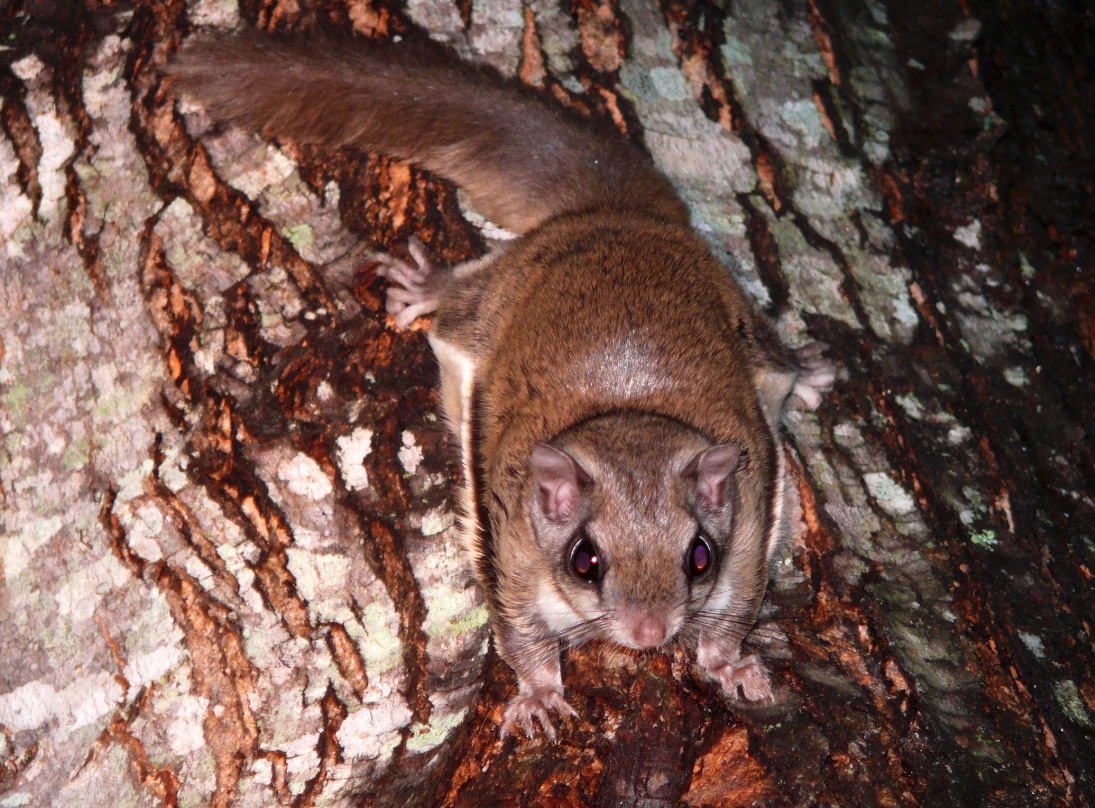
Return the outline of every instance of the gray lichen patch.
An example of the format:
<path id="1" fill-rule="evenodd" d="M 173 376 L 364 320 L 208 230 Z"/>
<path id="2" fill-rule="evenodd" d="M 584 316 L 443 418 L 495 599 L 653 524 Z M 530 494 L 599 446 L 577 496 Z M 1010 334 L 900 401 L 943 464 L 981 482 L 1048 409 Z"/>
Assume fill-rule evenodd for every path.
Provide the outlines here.
<path id="1" fill-rule="evenodd" d="M 342 224 L 337 207 L 313 192 L 301 178 L 292 159 L 281 150 L 234 126 L 218 136 L 207 135 L 201 139 L 208 150 L 216 171 L 221 178 L 257 204 L 260 211 L 290 242 L 302 258 L 314 264 L 327 264 L 352 251 L 358 242 Z"/>
<path id="2" fill-rule="evenodd" d="M 306 327 L 301 320 L 302 315 L 307 316 L 306 303 L 284 269 L 280 267 L 274 267 L 262 273 L 251 276 L 249 280 L 249 288 L 255 296 L 261 318 L 260 328 L 263 339 L 275 346 L 284 347 L 299 344 L 306 333 Z"/>
<path id="3" fill-rule="evenodd" d="M 429 726 L 415 725 L 412 729 L 413 734 L 407 744 L 407 752 L 414 754 L 420 754 L 434 749 L 446 740 L 456 728 L 460 726 L 468 712 L 467 706 L 454 710 L 443 710 L 443 717 L 432 721 Z M 439 706 L 435 704 L 435 709 Z"/>
<path id="4" fill-rule="evenodd" d="M 335 500 L 333 482 L 314 460 L 285 446 L 270 445 L 251 453 L 258 471 L 266 481 L 271 498 L 281 509 L 296 540 L 286 551 L 290 572 L 315 621 L 333 620 L 341 623 L 357 609 L 356 603 L 364 603 L 361 619 L 364 635 L 361 639 L 370 677 L 398 669 L 401 647 L 398 637 L 398 616 L 382 585 L 369 568 L 360 547 L 367 538 L 357 534 L 351 526 L 356 522 Z"/>
<path id="5" fill-rule="evenodd" d="M 1075 681 L 1070 679 L 1057 682 L 1054 688 L 1054 693 L 1057 701 L 1063 711 L 1071 721 L 1085 727 L 1093 727 L 1093 722 Z"/>
<path id="6" fill-rule="evenodd" d="M 320 725 L 314 698 L 329 686 L 330 653 L 289 636 L 267 605 L 254 569 L 262 555 L 204 489 L 189 482 L 185 439 L 158 409 L 165 382 L 158 337 L 150 325 L 138 262 L 144 224 L 159 208 L 128 126 L 131 97 L 119 78 L 129 43 L 108 36 L 90 61 L 83 86 L 94 148 L 77 155 L 71 170 L 86 204 L 83 237 L 98 240 L 102 288 L 91 282 L 77 250 L 57 244 L 54 208 L 43 221 L 22 217 L 9 143 L 0 143 L 0 196 L 14 203 L 5 220 L 22 232 L 0 281 L 11 315 L 0 322 L 4 351 L 0 379 L 3 443 L 4 533 L 15 538 L 4 549 L 6 605 L 17 614 L 49 614 L 48 621 L 5 620 L 0 637 L 0 657 L 23 660 L 17 686 L 0 695 L 1 722 L 49 737 L 49 750 L 28 774 L 42 793 L 57 793 L 43 784 L 76 761 L 90 761 L 84 780 L 128 782 L 125 760 L 88 758 L 87 751 L 117 710 L 155 684 L 154 709 L 142 714 L 132 729 L 157 765 L 167 765 L 180 776 L 180 804 L 207 804 L 216 786 L 217 770 L 205 736 L 208 711 L 218 708 L 193 692 L 184 637 L 159 589 L 143 582 L 121 559 L 123 550 L 137 563 L 161 565 L 213 601 L 230 605 L 258 676 L 251 706 L 262 712 L 265 737 L 284 741 L 291 792 L 299 792 L 317 770 L 313 745 Z M 185 202 L 177 201 L 155 223 L 177 277 L 203 300 L 207 336 L 226 321 L 215 301 L 223 288 L 244 278 L 249 270 L 201 235 L 201 224 Z M 317 596 L 317 615 L 338 614 L 359 643 L 377 645 L 377 653 L 363 655 L 376 665 L 375 689 L 365 696 L 376 703 L 401 690 L 397 622 L 391 605 L 376 615 L 365 609 L 369 630 L 356 624 L 355 605 L 343 592 L 341 610 Z M 340 570 L 347 588 L 373 604 L 384 604 L 384 587 L 360 579 L 366 566 L 359 552 L 354 566 L 337 557 L 315 574 L 316 592 Z M 277 479 L 294 496 L 315 504 L 316 468 L 291 466 L 287 479 Z M 154 483 L 153 443 L 158 432 L 163 455 L 160 477 L 179 502 L 173 509 L 149 493 Z M 100 517 L 107 488 L 115 492 L 110 517 L 117 521 L 121 549 L 104 533 Z M 119 788 L 102 787 L 98 793 L 112 804 L 125 804 Z M 212 374 L 220 356 L 214 352 L 203 365 Z M 122 659 L 115 660 L 104 641 L 116 642 Z M 181 532 L 182 507 L 193 521 Z M 65 144 L 50 142 L 49 160 Z"/>
<path id="7" fill-rule="evenodd" d="M 911 276 L 907 268 L 892 265 L 888 258 L 855 249 L 850 251 L 852 273 L 861 284 L 862 292 L 860 298 L 867 311 L 869 324 L 876 335 L 889 343 L 908 344 L 920 322 L 920 317 L 913 307 L 908 286 Z"/>
<path id="8" fill-rule="evenodd" d="M 465 27 L 458 8 L 455 4 L 437 3 L 432 0 L 406 0 L 406 12 L 412 21 L 426 31 L 433 39 L 450 44 L 466 57 L 470 51 L 467 42 Z"/>
<path id="9" fill-rule="evenodd" d="M 954 235 L 955 240 L 972 250 L 976 251 L 981 249 L 981 240 L 982 224 L 979 220 L 975 220 L 966 225 L 955 228 Z"/>
<path id="10" fill-rule="evenodd" d="M 906 516 L 914 512 L 916 504 L 908 492 L 892 479 L 888 474 L 880 472 L 873 472 L 864 475 L 864 481 L 871 495 L 883 510 L 893 516 Z"/>
<path id="11" fill-rule="evenodd" d="M 1001 360 L 1028 356 L 1032 349 L 1028 333 L 1029 325 L 1026 315 L 1016 308 L 1014 303 L 1002 303 L 996 290 L 1000 284 L 995 271 L 987 265 L 979 264 L 966 271 L 953 273 L 950 283 L 958 309 L 954 314 L 966 347 L 980 363 L 995 365 L 1002 364 Z"/>
<path id="12" fill-rule="evenodd" d="M 742 141 L 705 117 L 695 101 L 692 90 L 677 65 L 669 32 L 651 7 L 637 2 L 624 2 L 621 8 L 631 27 L 630 53 L 620 69 L 620 91 L 631 103 L 643 126 L 645 143 L 658 165 L 671 179 L 691 209 L 693 223 L 719 256 L 726 257 L 731 243 L 738 243 L 744 250 L 744 227 L 735 194 L 750 192 L 757 182 L 749 151 Z"/>
<path id="13" fill-rule="evenodd" d="M 15 258 L 24 255 L 22 245 L 26 237 L 32 233 L 33 202 L 21 189 L 18 181 L 19 161 L 11 142 L 0 132 L 0 241 L 3 245 L 3 254 L 8 258 Z"/>
<path id="14" fill-rule="evenodd" d="M 851 275 L 861 287 L 860 298 L 873 332 L 888 342 L 907 343 L 919 322 L 908 293 L 909 272 L 890 260 L 896 239 L 879 215 L 883 200 L 859 159 L 842 155 L 829 128 L 841 125 L 843 138 L 854 139 L 855 132 L 846 121 L 822 120 L 816 86 L 830 77 L 803 8 L 795 13 L 760 2 L 735 3 L 725 21 L 722 54 L 727 73 L 752 123 L 779 151 L 790 176 L 794 205 L 804 214 L 813 230 L 837 246 Z M 842 271 L 832 264 L 832 258 L 808 246 L 801 235 L 790 232 L 799 226 L 781 218 L 773 227 L 779 246 L 782 265 L 792 287 L 790 298 L 794 305 L 857 326 L 834 283 L 842 279 Z M 852 78 L 861 113 L 875 122 L 866 141 L 860 145 L 871 162 L 882 162 L 887 152 L 890 127 L 888 100 L 900 81 L 892 66 L 891 45 L 878 29 L 885 26 L 884 17 L 866 15 L 849 33 L 859 46 L 873 52 L 878 71 Z M 852 118 L 854 112 L 841 106 L 839 112 Z M 869 235 L 865 244 L 860 236 L 864 229 Z M 856 227 L 849 213 L 858 214 Z"/>
<path id="15" fill-rule="evenodd" d="M 58 237 L 65 209 L 65 168 L 75 152 L 75 126 L 68 114 L 58 106 L 50 91 L 51 69 L 46 67 L 37 55 L 31 54 L 12 63 L 11 71 L 26 87 L 25 103 L 40 144 L 41 152 L 36 169 L 41 192 L 37 213 L 39 220 L 48 225 L 50 234 Z"/>
<path id="16" fill-rule="evenodd" d="M 955 314 L 961 329 L 963 338 L 971 353 L 981 362 L 989 362 L 1012 347 L 1018 347 L 1025 350 L 1030 346 L 1024 334 L 1028 326 L 1026 318 L 1023 314 L 1002 312 L 986 306 L 976 312 L 960 312 Z"/>
<path id="17" fill-rule="evenodd" d="M 337 451 L 336 455 L 343 481 L 351 491 L 363 491 L 368 489 L 369 485 L 368 474 L 364 464 L 365 459 L 372 451 L 373 430 L 363 427 L 357 427 L 349 434 L 337 439 Z"/>
<path id="18" fill-rule="evenodd" d="M 107 147 L 105 129 L 119 127 L 116 89 L 110 75 L 122 57 L 118 40 L 105 43 L 91 59 L 85 80 L 92 141 L 104 143 L 93 157 L 77 156 L 73 176 L 89 203 L 88 236 L 99 239 L 103 285 L 97 289 L 76 249 L 56 238 L 68 204 L 62 195 L 52 196 L 42 219 L 22 221 L 17 250 L 8 249 L 0 289 L 7 316 L 0 318 L 0 338 L 4 347 L 0 383 L 5 460 L 0 471 L 6 495 L 0 515 L 8 541 L 4 548 L 4 585 L 11 616 L 38 614 L 37 620 L 4 619 L 0 638 L 0 658 L 20 661 L 3 699 L 20 701 L 19 694 L 47 693 L 52 729 L 32 718 L 34 699 L 18 709 L 19 721 L 32 720 L 34 731 L 50 737 L 51 753 L 41 758 L 34 775 L 43 783 L 69 771 L 71 758 L 83 759 L 116 710 L 137 697 L 141 685 L 158 678 L 180 661 L 177 631 L 139 580 L 120 562 L 101 526 L 102 492 L 109 484 L 124 490 L 126 478 L 144 469 L 156 431 L 167 426 L 158 412 L 157 393 L 163 375 L 136 278 L 139 247 L 132 237 L 157 203 L 146 185 L 142 162 L 127 135 L 114 132 L 115 148 Z M 52 141 L 43 167 L 51 183 L 68 181 L 63 173 L 75 146 L 45 102 L 36 114 Z M 15 199 L 14 177 L 1 171 L 2 198 Z M 120 662 L 108 651 L 108 638 L 124 652 Z M 146 630 L 160 640 L 154 648 L 144 642 Z M 110 614 L 108 634 L 98 618 Z M 54 798 L 59 805 L 71 795 Z"/>
<path id="19" fill-rule="evenodd" d="M 160 212 L 156 224 L 156 234 L 162 239 L 165 258 L 180 283 L 197 294 L 203 303 L 203 311 L 212 321 L 203 322 L 204 331 L 224 325 L 221 294 L 231 286 L 247 277 L 250 270 L 238 255 L 224 251 L 211 239 L 202 232 L 202 221 L 188 202 L 179 196 Z"/>
<path id="20" fill-rule="evenodd" d="M 477 59 L 493 66 L 506 75 L 514 75 L 517 69 L 524 23 L 523 4 L 518 0 L 497 0 L 487 3 L 475 3 L 472 7 L 471 25 L 467 27 L 469 44 Z"/>
<path id="21" fill-rule="evenodd" d="M 462 648 L 470 642 L 478 646 L 485 637 L 486 613 L 481 596 L 475 586 L 471 570 L 462 548 L 458 528 L 454 526 L 415 545 L 411 560 L 428 609 L 428 614 L 424 628 L 431 642 L 431 658 L 440 658 L 453 655 L 453 650 L 432 646 L 451 642 Z M 473 636 L 465 636 L 469 631 Z"/>
<path id="22" fill-rule="evenodd" d="M 809 246 L 801 232 L 793 222 L 778 218 L 767 212 L 780 253 L 783 270 L 788 283 L 790 295 L 796 308 L 807 313 L 824 315 L 858 329 L 862 326 L 857 316 L 841 292 L 842 272 L 829 254 Z"/>
<path id="23" fill-rule="evenodd" d="M 93 125 L 88 139 L 92 147 L 76 159 L 73 165 L 88 203 L 88 215 L 83 227 L 87 235 L 96 234 L 107 257 L 112 250 L 130 247 L 129 240 L 143 229 L 145 222 L 162 204 L 148 186 L 147 168 L 143 160 L 137 159 L 135 141 L 128 127 L 131 97 L 121 76 L 132 45 L 128 40 L 112 35 L 104 38 L 93 54 L 82 81 L 85 107 Z M 105 270 L 121 278 L 126 276 L 128 261 L 105 260 Z"/>
<path id="24" fill-rule="evenodd" d="M 425 634 L 429 669 L 442 683 L 430 697 L 433 706 L 429 726 L 415 725 L 408 751 L 425 752 L 437 746 L 458 726 L 478 691 L 482 660 L 489 637 L 486 608 L 475 582 L 460 530 L 447 503 L 411 516 L 407 544 L 408 557 L 427 612 L 422 628 Z"/>
<path id="25" fill-rule="evenodd" d="M 832 569 L 843 578 L 846 586 L 863 586 L 868 569 L 879 577 L 868 587 L 882 605 L 885 623 L 903 664 L 926 687 L 925 704 L 945 723 L 961 730 L 968 727 L 970 708 L 967 701 L 976 683 L 966 671 L 968 652 L 955 620 L 949 573 L 931 549 L 930 534 L 915 497 L 899 479 L 875 445 L 866 424 L 849 420 L 833 426 L 832 437 L 842 453 L 823 455 L 818 445 L 822 438 L 810 416 L 796 414 L 791 418 L 797 443 L 813 479 L 823 493 L 824 509 L 837 526 L 840 548 Z M 902 405 L 920 418 L 942 421 L 941 429 L 950 421 L 935 417 L 924 404 L 906 396 Z"/>
<path id="26" fill-rule="evenodd" d="M 383 699 L 367 704 L 347 717 L 339 729 L 338 743 L 349 760 L 362 759 L 384 765 L 401 741 L 403 729 L 410 724 L 411 714 L 403 698 L 395 694 L 387 694 Z"/>
<path id="27" fill-rule="evenodd" d="M 572 91 L 579 91 L 582 87 L 581 83 L 574 78 L 572 72 L 575 66 L 571 56 L 581 48 L 581 41 L 578 33 L 573 24 L 572 16 L 565 8 L 549 0 L 533 0 L 526 5 L 534 11 L 534 19 L 540 38 L 548 72 L 568 86 Z"/>
<path id="28" fill-rule="evenodd" d="M 1046 655 L 1046 651 L 1045 646 L 1041 638 L 1036 635 L 1026 632 L 1019 631 L 1018 634 L 1019 638 L 1035 657 L 1039 659 L 1044 659 Z"/>
<path id="29" fill-rule="evenodd" d="M 941 390 L 937 396 L 928 394 L 922 399 L 910 393 L 895 396 L 894 400 L 911 421 L 920 438 L 928 442 L 934 455 L 945 469 L 938 489 L 942 503 L 948 507 L 965 529 L 967 539 L 975 546 L 984 549 L 995 548 L 1003 538 L 997 528 L 993 510 L 1004 513 L 1009 530 L 1014 530 L 1008 497 L 1005 491 L 991 496 L 978 487 L 976 475 L 963 473 L 958 470 L 969 465 L 968 445 L 974 432 L 941 406 L 947 401 Z"/>
<path id="30" fill-rule="evenodd" d="M 240 22 L 238 0 L 187 0 L 187 17 L 192 26 L 214 26 L 222 28 L 232 28 Z"/>
<path id="31" fill-rule="evenodd" d="M 914 393 L 894 395 L 893 400 L 912 419 L 934 427 L 939 427 L 940 431 L 933 436 L 933 440 L 942 441 L 957 445 L 968 439 L 970 431 L 969 427 L 960 424 L 956 416 L 946 410 L 939 408 L 936 402 L 918 399 Z"/>

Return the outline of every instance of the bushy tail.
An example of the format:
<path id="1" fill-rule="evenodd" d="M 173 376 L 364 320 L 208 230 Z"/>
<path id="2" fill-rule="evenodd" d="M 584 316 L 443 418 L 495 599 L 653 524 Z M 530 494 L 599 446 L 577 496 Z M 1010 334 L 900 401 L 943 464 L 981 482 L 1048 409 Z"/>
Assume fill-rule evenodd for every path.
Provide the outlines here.
<path id="1" fill-rule="evenodd" d="M 661 217 L 687 221 L 687 212 L 666 179 L 654 168 L 649 158 L 614 132 L 601 132 L 487 68 L 470 65 L 433 43 L 382 44 L 364 40 L 338 41 L 248 33 L 199 37 L 187 45 L 168 71 L 219 120 L 233 120 L 271 135 L 332 148 L 349 145 L 414 161 L 464 187 L 478 210 L 500 226 L 520 234 L 559 214 L 606 207 L 642 210 Z"/>

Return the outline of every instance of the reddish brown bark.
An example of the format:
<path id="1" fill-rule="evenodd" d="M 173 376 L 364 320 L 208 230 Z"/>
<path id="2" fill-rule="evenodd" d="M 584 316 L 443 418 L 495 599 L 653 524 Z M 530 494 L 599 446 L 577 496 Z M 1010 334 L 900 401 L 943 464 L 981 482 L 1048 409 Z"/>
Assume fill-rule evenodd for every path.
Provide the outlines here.
<path id="1" fill-rule="evenodd" d="M 499 738 L 497 726 L 515 682 L 506 665 L 488 653 L 480 693 L 463 723 L 436 750 L 409 752 L 414 733 L 404 730 L 391 767 L 356 789 L 366 805 L 992 805 L 1069 806 L 1095 803 L 1094 580 L 1095 268 L 1094 21 L 1081 4 L 954 2 L 860 4 L 815 0 L 776 5 L 775 20 L 807 23 L 828 75 L 813 79 L 811 101 L 838 155 L 860 168 L 882 200 L 878 216 L 895 235 L 889 258 L 907 269 L 918 324 L 908 345 L 887 344 L 834 318 L 807 312 L 803 320 L 849 371 L 817 416 L 817 445 L 786 449 L 802 515 L 755 641 L 775 672 L 777 704 L 732 706 L 693 674 L 686 652 L 636 657 L 595 643 L 567 655 L 563 681 L 580 718 L 564 722 L 559 743 Z M 22 0 L 0 10 L 0 28 L 19 56 L 34 52 L 54 71 L 54 97 L 76 123 L 79 153 L 89 152 L 78 65 L 106 32 L 121 29 L 132 44 L 123 76 L 132 103 L 129 124 L 156 195 L 187 200 L 213 243 L 242 260 L 250 274 L 226 293 L 225 355 L 239 365 L 207 373 L 198 360 L 204 303 L 167 260 L 153 215 L 140 235 L 140 283 L 166 371 L 163 411 L 186 438 L 190 476 L 257 549 L 248 564 L 265 605 L 302 644 L 325 646 L 351 693 L 360 700 L 374 674 L 342 623 L 315 621 L 289 567 L 288 551 L 298 540 L 255 457 L 282 440 L 341 482 L 336 442 L 350 432 L 352 407 L 383 426 L 365 463 L 373 491 L 368 498 L 340 489 L 334 515 L 367 538 L 361 551 L 398 613 L 403 696 L 415 722 L 429 722 L 435 683 L 475 679 L 476 660 L 460 670 L 439 670 L 427 651 L 427 606 L 410 557 L 430 547 L 407 529 L 408 512 L 446 503 L 449 489 L 425 488 L 397 460 L 403 432 L 413 426 L 429 470 L 453 482 L 454 450 L 435 413 L 434 368 L 422 335 L 387 329 L 375 264 L 363 259 L 347 277 L 326 277 L 248 197 L 219 176 L 204 145 L 189 134 L 161 69 L 188 28 L 183 3 L 91 3 L 64 10 L 45 0 Z M 100 524 L 128 572 L 164 597 L 193 665 L 194 691 L 209 702 L 203 729 L 215 763 L 214 805 L 234 805 L 252 763 L 265 756 L 281 804 L 313 805 L 344 756 L 338 738 L 352 701 L 331 686 L 319 700 L 318 768 L 302 792 L 290 792 L 285 755 L 260 747 L 255 682 L 233 577 L 196 517 L 163 481 L 159 448 L 145 495 L 166 511 L 183 546 L 206 563 L 215 582 L 200 586 L 168 557 L 151 563 L 134 552 L 114 509 L 117 489 L 104 483 Z M 664 1 L 660 10 L 687 85 L 706 116 L 747 145 L 758 183 L 737 199 L 773 317 L 793 304 L 776 229 L 787 224 L 840 271 L 839 296 L 864 324 L 870 319 L 853 254 L 817 226 L 796 194 L 797 170 L 758 124 L 721 52 L 736 4 Z M 317 196 L 334 183 L 342 224 L 358 237 L 398 253 L 415 234 L 438 260 L 454 263 L 479 255 L 485 243 L 461 215 L 453 188 L 404 163 L 347 150 L 334 155 L 284 143 Z M 568 6 L 580 47 L 570 55 L 582 93 L 550 76 L 534 6 L 526 11 L 520 76 L 640 141 L 644 130 L 632 100 L 616 86 L 631 30 L 617 3 L 576 1 Z M 885 525 L 877 557 L 853 550 L 820 468 L 861 469 L 861 452 L 895 470 L 924 527 L 916 536 L 872 498 L 862 511 Z M 246 23 L 274 29 L 358 27 L 378 36 L 412 33 L 412 18 L 396 4 L 252 2 L 241 3 Z M 154 709 L 148 696 L 117 710 L 91 755 L 117 749 L 128 758 L 134 789 L 150 804 L 175 805 L 182 774 L 152 761 L 131 726 Z M 38 206 L 42 148 L 19 81 L 2 69 L 0 127 L 18 159 L 18 186 Z M 249 282 L 282 267 L 300 303 L 302 338 L 286 348 L 263 337 L 261 310 Z M 79 252 L 99 305 L 110 307 L 109 284 L 81 179 L 69 172 L 65 237 Z M 856 77 L 877 67 L 871 36 L 887 39 L 906 95 L 866 99 Z M 22 781 L 40 748 L 25 735 L 0 747 L 0 794 Z M 995 352 L 976 343 L 993 326 L 984 311 L 1025 318 L 1020 337 Z M 877 126 L 872 103 L 894 114 L 887 160 L 871 162 L 865 146 Z M 951 446 L 939 433 L 946 417 L 970 429 L 972 440 Z M 874 225 L 850 211 L 863 244 Z M 475 15 L 475 1 L 458 6 L 466 25 Z M 974 240 L 955 236 L 980 221 Z"/>

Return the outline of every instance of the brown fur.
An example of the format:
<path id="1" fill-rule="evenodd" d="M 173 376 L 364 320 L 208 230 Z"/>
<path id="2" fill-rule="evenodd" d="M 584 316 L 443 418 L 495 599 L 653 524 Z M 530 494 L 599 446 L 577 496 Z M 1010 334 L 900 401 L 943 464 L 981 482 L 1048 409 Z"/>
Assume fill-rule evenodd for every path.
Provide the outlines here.
<path id="1" fill-rule="evenodd" d="M 560 218 L 509 247 L 471 281 L 456 284 L 438 313 L 433 332 L 473 356 L 477 367 L 477 451 L 494 543 L 483 552 L 498 559 L 481 572 L 481 580 L 500 608 L 512 613 L 509 626 L 532 614 L 526 601 L 532 579 L 526 554 L 524 574 L 511 574 L 532 539 L 527 514 L 527 458 L 534 442 L 552 440 L 577 423 L 619 411 L 660 415 L 693 430 L 711 444 L 737 443 L 749 459 L 736 478 L 740 498 L 735 579 L 741 621 L 750 624 L 763 592 L 766 525 L 769 519 L 775 446 L 753 386 L 757 349 L 741 335 L 759 330 L 756 316 L 726 272 L 689 228 L 625 212 L 605 212 Z M 668 460 L 664 458 L 638 466 L 651 474 Z"/>
<path id="2" fill-rule="evenodd" d="M 181 84 L 204 102 L 217 119 L 234 121 L 272 135 L 333 148 L 352 145 L 412 160 L 464 187 L 482 213 L 501 226 L 521 234 L 558 213 L 619 204 L 640 206 L 667 218 L 688 222 L 688 213 L 664 178 L 651 168 L 647 157 L 614 134 L 579 127 L 534 93 L 488 69 L 464 63 L 437 44 L 427 41 L 392 44 L 265 35 L 249 32 L 236 36 L 210 35 L 191 42 L 169 69 Z"/>
<path id="3" fill-rule="evenodd" d="M 567 642 L 588 637 L 565 634 L 566 627 L 599 615 L 597 634 L 621 641 L 679 631 L 696 639 L 699 664 L 734 697 L 740 685 L 749 699 L 768 696 L 767 677 L 755 657 L 740 658 L 740 642 L 754 622 L 767 582 L 766 566 L 780 503 L 779 415 L 793 388 L 813 399 L 832 382 L 832 368 L 815 348 L 803 373 L 690 226 L 686 209 L 646 156 L 620 138 L 596 131 L 490 71 L 464 64 L 435 46 L 329 42 L 249 36 L 205 38 L 188 48 L 170 71 L 217 115 L 275 134 L 330 147 L 352 144 L 415 160 L 462 185 L 485 215 L 524 235 L 486 259 L 433 275 L 429 266 L 394 266 L 390 310 L 437 311 L 430 337 L 442 368 L 442 397 L 450 423 L 461 440 L 473 504 L 468 515 L 472 549 L 500 651 L 517 673 L 521 691 L 506 713 L 506 729 L 517 722 L 531 732 L 534 717 L 551 733 L 547 709 L 570 710 L 563 699 L 558 650 Z M 529 458 L 541 441 L 573 459 L 572 514 L 547 510 Z M 698 493 L 693 461 L 712 448 L 738 460 L 713 506 Z M 598 586 L 574 577 L 566 555 L 582 535 L 595 542 L 608 570 Z M 709 537 L 720 563 L 706 578 L 686 575 L 688 554 L 699 533 Z M 704 607 L 717 602 L 719 627 L 699 621 Z"/>

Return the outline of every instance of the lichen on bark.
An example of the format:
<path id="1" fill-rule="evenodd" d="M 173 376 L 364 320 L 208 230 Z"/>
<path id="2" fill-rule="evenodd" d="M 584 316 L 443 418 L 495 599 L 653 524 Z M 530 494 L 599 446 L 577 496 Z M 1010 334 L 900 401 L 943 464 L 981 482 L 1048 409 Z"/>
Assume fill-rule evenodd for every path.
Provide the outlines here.
<path id="1" fill-rule="evenodd" d="M 0 804 L 322 805 L 1092 804 L 1095 691 L 1090 624 L 1095 515 L 1087 424 L 1094 422 L 1092 293 L 1090 94 L 1070 78 L 1092 48 L 1091 21 L 1069 5 L 819 0 L 643 3 L 624 0 L 407 2 L 67 3 L 18 0 L 0 11 L 6 51 L 0 59 L 0 659 Z M 690 206 L 696 227 L 790 343 L 822 338 L 843 369 L 838 387 L 817 413 L 789 417 L 790 517 L 761 624 L 751 641 L 774 669 L 775 704 L 733 706 L 694 674 L 685 651 L 636 658 L 597 644 L 567 654 L 563 679 L 579 717 L 561 727 L 561 742 L 499 740 L 498 721 L 515 682 L 489 648 L 486 614 L 455 535 L 455 448 L 436 414 L 435 367 L 420 333 L 399 334 L 386 319 L 372 252 L 403 252 L 412 234 L 446 264 L 478 256 L 498 234 L 462 208 L 455 190 L 408 163 L 347 150 L 331 154 L 217 125 L 175 93 L 160 71 L 190 31 L 240 25 L 389 37 L 424 32 L 614 126 L 647 149 Z"/>

